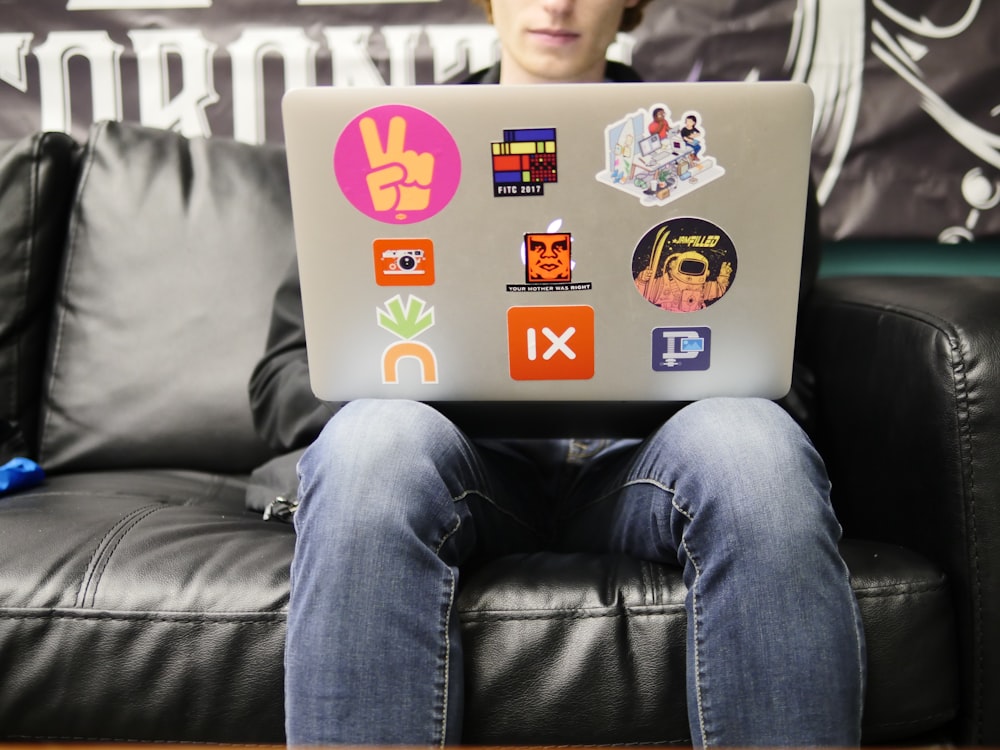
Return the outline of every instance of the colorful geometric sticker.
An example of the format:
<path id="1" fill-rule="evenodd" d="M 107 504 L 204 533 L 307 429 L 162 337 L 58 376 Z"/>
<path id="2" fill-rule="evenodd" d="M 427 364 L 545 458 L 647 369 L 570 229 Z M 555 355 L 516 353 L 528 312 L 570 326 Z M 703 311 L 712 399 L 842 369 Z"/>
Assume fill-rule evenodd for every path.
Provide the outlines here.
<path id="1" fill-rule="evenodd" d="M 605 168 L 595 176 L 597 180 L 638 198 L 643 206 L 663 206 L 706 185 L 724 175 L 725 171 L 707 151 L 706 132 L 701 115 L 695 111 L 686 111 L 678 120 L 673 120 L 669 108 L 663 104 L 656 104 L 644 110 L 638 110 L 605 127 Z"/>
<path id="2" fill-rule="evenodd" d="M 711 340 L 711 330 L 707 327 L 673 328 L 655 328 L 652 333 L 652 369 L 657 372 L 703 371 L 710 368 Z"/>
<path id="3" fill-rule="evenodd" d="M 698 311 L 715 303 L 725 295 L 735 282 L 737 269 L 737 253 L 732 241 L 724 231 L 711 221 L 693 217 L 680 217 L 668 220 L 652 228 L 642 237 L 633 253 L 631 271 L 636 289 L 647 301 L 667 311 L 684 313 Z"/>
<path id="4" fill-rule="evenodd" d="M 434 117 L 418 109 L 404 105 L 384 105 L 363 112 L 347 125 L 339 137 L 334 151 L 334 169 L 337 181 L 344 195 L 355 208 L 371 218 L 390 224 L 409 224 L 429 219 L 448 205 L 457 190 L 461 175 L 461 159 L 456 143 L 447 129 Z"/>
<path id="5" fill-rule="evenodd" d="M 494 192 L 495 197 L 544 195 L 544 183 L 557 183 L 557 163 L 556 130 L 552 128 L 534 128 L 530 129 L 508 129 L 503 131 L 503 141 L 491 143 Z"/>

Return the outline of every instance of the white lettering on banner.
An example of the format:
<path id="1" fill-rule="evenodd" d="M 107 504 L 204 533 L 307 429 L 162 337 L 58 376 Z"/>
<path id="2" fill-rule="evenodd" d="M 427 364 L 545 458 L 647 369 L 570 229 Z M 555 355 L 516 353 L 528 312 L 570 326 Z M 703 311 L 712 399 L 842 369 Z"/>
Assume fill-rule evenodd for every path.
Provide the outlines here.
<path id="1" fill-rule="evenodd" d="M 114 11 L 121 10 L 143 9 L 150 10 L 164 10 L 190 8 L 212 8 L 212 0 L 68 0 L 67 10 L 71 11 L 110 10 Z"/>
<path id="2" fill-rule="evenodd" d="M 335 87 L 415 84 L 417 56 L 423 44 L 433 61 L 434 83 L 449 80 L 464 71 L 489 67 L 498 57 L 496 31 L 490 24 L 446 24 L 423 26 L 334 26 L 322 28 L 322 37 L 330 53 Z M 123 109 L 121 58 L 126 48 L 115 42 L 107 31 L 52 31 L 44 42 L 32 48 L 33 33 L 0 33 L 0 82 L 30 94 L 25 58 L 32 53 L 38 61 L 41 128 L 71 133 L 73 119 L 68 60 L 78 56 L 89 62 L 93 120 L 121 120 Z M 139 119 L 143 124 L 176 130 L 191 137 L 212 135 L 206 109 L 220 101 L 212 71 L 218 47 L 199 29 L 167 29 L 128 30 L 127 35 L 134 49 L 138 75 Z M 282 92 L 264 90 L 264 58 L 270 54 L 282 59 L 285 89 L 316 85 L 316 60 L 321 44 L 300 27 L 271 28 L 248 27 L 227 48 L 232 68 L 233 138 L 252 144 L 266 141 L 265 97 L 280 97 Z M 633 37 L 622 33 L 609 49 L 609 57 L 629 63 L 636 43 Z M 373 35 L 380 33 L 388 63 L 388 83 L 372 58 Z M 174 55 L 179 61 L 178 80 L 172 81 L 168 63 Z M 107 0 L 101 1 L 112 10 L 126 7 Z"/>
<path id="3" fill-rule="evenodd" d="M 986 164 L 1000 169 L 1000 133 L 992 132 L 980 126 L 959 112 L 927 84 L 919 64 L 928 51 L 923 44 L 902 35 L 893 36 L 877 18 L 871 24 L 874 40 L 870 46 L 873 54 L 905 81 L 921 96 L 921 108 L 955 141 Z M 965 175 L 960 188 L 963 197 L 972 209 L 964 227 L 949 227 L 942 231 L 938 239 L 943 242 L 971 241 L 982 210 L 996 209 L 998 203 L 991 191 L 990 181 L 976 168 Z M 876 0 L 875 6 L 886 18 L 902 27 L 907 32 L 929 39 L 946 39 L 958 37 L 970 29 L 982 6 L 982 0 L 970 0 L 962 17 L 950 26 L 938 26 L 924 17 L 917 21 L 898 11 L 883 0 Z"/>
<path id="4" fill-rule="evenodd" d="M 489 67 L 499 56 L 497 46 L 498 42 L 495 30 L 491 25 L 472 25 L 454 24 L 456 25 L 428 26 L 425 30 L 430 45 L 434 51 L 434 80 L 438 82 L 452 79 L 465 70 L 475 71 Z"/>
<path id="5" fill-rule="evenodd" d="M 814 92 L 814 141 L 822 145 L 829 144 L 830 162 L 817 186 L 819 203 L 825 204 L 839 178 L 853 139 L 861 109 L 862 89 L 862 75 L 864 70 L 865 0 L 842 0 L 819 2 L 799 0 L 786 66 L 791 69 L 791 79 L 807 83 Z"/>
<path id="6" fill-rule="evenodd" d="M 790 69 L 792 79 L 808 82 L 815 96 L 814 145 L 828 147 L 829 161 L 817 186 L 819 202 L 825 204 L 837 183 L 851 148 L 860 115 L 868 38 L 866 24 L 871 30 L 870 51 L 920 95 L 922 108 L 955 141 L 985 164 L 1000 168 L 1000 135 L 978 125 L 957 111 L 927 83 L 921 63 L 932 51 L 921 40 L 942 40 L 956 38 L 972 28 L 983 5 L 983 0 L 970 0 L 956 7 L 960 17 L 953 23 L 940 25 L 923 16 L 916 19 L 896 9 L 890 0 L 874 0 L 869 7 L 865 0 L 798 0 L 786 69 Z M 940 236 L 948 240 L 973 238 L 972 231 L 982 210 L 995 208 L 991 198 L 981 198 L 989 186 L 988 179 L 974 171 L 963 182 L 962 193 L 973 210 L 965 227 L 949 227 Z M 903 33 L 892 33 L 879 17 L 899 27 Z M 972 185 L 975 201 L 967 198 Z"/>
<path id="7" fill-rule="evenodd" d="M 30 33 L 0 33 L 0 80 L 23 92 L 27 92 L 28 87 L 26 71 L 26 60 L 30 45 L 34 35 Z"/>
<path id="8" fill-rule="evenodd" d="M 238 40 L 227 47 L 232 63 L 234 134 L 235 139 L 251 143 L 262 143 L 266 139 L 264 110 L 265 96 L 263 81 L 263 60 L 265 55 L 276 54 L 282 58 L 284 65 L 284 80 L 286 89 L 315 85 L 315 58 L 319 45 L 307 36 L 304 30 L 299 28 L 263 28 L 245 30 Z"/>
<path id="9" fill-rule="evenodd" d="M 975 238 L 974 232 L 983 211 L 995 209 L 1000 205 L 1000 180 L 991 180 L 986 176 L 981 168 L 977 167 L 966 173 L 962 181 L 961 190 L 963 197 L 971 209 L 963 226 L 951 226 L 942 231 L 937 240 L 943 244 L 957 244 L 961 242 L 973 242 Z"/>
<path id="10" fill-rule="evenodd" d="M 382 35 L 389 54 L 389 64 L 390 80 L 396 85 L 414 85 L 416 70 L 415 65 L 422 27 L 418 26 L 393 26 L 382 29 Z"/>
<path id="11" fill-rule="evenodd" d="M 138 69 L 138 85 L 140 120 L 146 125 L 178 131 L 189 137 L 211 135 L 205 109 L 220 100 L 214 88 L 212 73 L 212 61 L 216 46 L 206 40 L 199 30 L 166 30 L 135 30 L 127 32 L 135 50 Z M 171 54 L 180 57 L 182 86 L 180 93 L 169 100 L 170 82 L 168 59 Z"/>
<path id="12" fill-rule="evenodd" d="M 943 39 L 956 37 L 969 29 L 978 14 L 982 4 L 982 0 L 970 0 L 970 3 L 961 19 L 950 26 L 938 26 L 924 16 L 918 21 L 911 18 L 894 8 L 884 0 L 874 0 L 873 4 L 875 8 L 883 13 L 890 20 L 912 33 L 929 38 Z"/>
<path id="13" fill-rule="evenodd" d="M 41 112 L 41 129 L 69 132 L 71 125 L 71 108 L 68 63 L 71 58 L 78 56 L 86 58 L 90 65 L 94 120 L 121 120 L 123 111 L 120 71 L 120 58 L 124 48 L 112 40 L 107 32 L 51 32 L 46 42 L 33 49 L 39 64 Z"/>
<path id="14" fill-rule="evenodd" d="M 381 86 L 386 84 L 368 53 L 369 41 L 375 29 L 370 26 L 346 26 L 324 28 L 324 36 L 331 53 L 333 69 L 333 85 L 346 87 L 359 86 Z"/>

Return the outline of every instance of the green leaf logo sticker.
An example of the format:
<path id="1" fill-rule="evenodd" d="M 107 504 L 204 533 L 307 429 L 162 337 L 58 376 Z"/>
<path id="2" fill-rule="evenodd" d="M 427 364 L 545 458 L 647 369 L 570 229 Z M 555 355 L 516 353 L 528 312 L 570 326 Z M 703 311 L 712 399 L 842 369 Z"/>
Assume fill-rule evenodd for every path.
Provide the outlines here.
<path id="1" fill-rule="evenodd" d="M 434 325 L 434 307 L 427 307 L 427 302 L 410 294 L 404 307 L 400 294 L 385 302 L 385 309 L 377 308 L 378 325 L 405 340 L 414 338 Z"/>
<path id="2" fill-rule="evenodd" d="M 433 384 L 438 382 L 438 376 L 436 356 L 429 346 L 414 339 L 434 325 L 435 321 L 433 306 L 416 296 L 409 295 L 404 305 L 401 295 L 396 295 L 384 303 L 384 308 L 377 308 L 377 322 L 379 326 L 401 339 L 389 345 L 382 354 L 382 378 L 384 384 L 398 384 L 400 380 L 400 362 L 406 359 L 414 359 L 419 363 L 420 384 Z"/>

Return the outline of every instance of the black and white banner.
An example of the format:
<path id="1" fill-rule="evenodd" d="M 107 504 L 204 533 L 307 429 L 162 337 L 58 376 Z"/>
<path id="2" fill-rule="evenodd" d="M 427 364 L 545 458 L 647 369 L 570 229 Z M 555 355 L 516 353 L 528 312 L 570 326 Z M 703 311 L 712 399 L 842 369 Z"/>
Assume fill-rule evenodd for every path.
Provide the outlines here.
<path id="1" fill-rule="evenodd" d="M 1000 236 L 1000 5 L 996 0 L 653 0 L 644 23 L 635 33 L 620 36 L 610 55 L 635 65 L 648 80 L 745 80 L 792 79 L 808 82 L 815 92 L 814 173 L 823 205 L 823 230 L 829 238 L 916 237 L 953 243 Z M 410 0 L 357 3 L 329 0 L 0 0 L 0 138 L 17 137 L 37 129 L 60 130 L 82 137 L 94 119 L 126 119 L 196 135 L 233 137 L 248 142 L 281 141 L 279 103 L 284 89 L 304 85 L 400 85 L 445 82 L 490 64 L 496 57 L 495 35 L 480 11 L 465 0 Z"/>

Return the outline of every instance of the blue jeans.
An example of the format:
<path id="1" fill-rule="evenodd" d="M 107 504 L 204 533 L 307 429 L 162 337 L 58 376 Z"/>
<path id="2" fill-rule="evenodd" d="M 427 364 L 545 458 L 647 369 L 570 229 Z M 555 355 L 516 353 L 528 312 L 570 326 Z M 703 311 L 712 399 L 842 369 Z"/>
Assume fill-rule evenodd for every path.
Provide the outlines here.
<path id="1" fill-rule="evenodd" d="M 829 503 L 829 484 L 822 461 L 795 422 L 773 402 L 753 399 L 708 399 L 684 407 L 646 441 L 471 442 L 445 418 L 426 405 L 404 401 L 357 401 L 346 405 L 298 463 L 301 482 L 286 653 L 286 714 L 289 745 L 350 744 L 436 745 L 460 742 L 463 691 L 462 648 L 454 604 L 460 566 L 508 552 L 545 549 L 622 553 L 681 566 L 688 589 L 687 703 L 693 742 L 700 746 L 858 745 L 865 659 L 859 613 L 837 545 L 841 531 Z"/>

